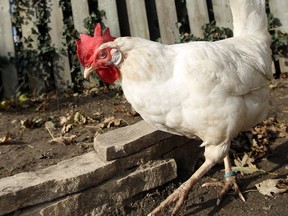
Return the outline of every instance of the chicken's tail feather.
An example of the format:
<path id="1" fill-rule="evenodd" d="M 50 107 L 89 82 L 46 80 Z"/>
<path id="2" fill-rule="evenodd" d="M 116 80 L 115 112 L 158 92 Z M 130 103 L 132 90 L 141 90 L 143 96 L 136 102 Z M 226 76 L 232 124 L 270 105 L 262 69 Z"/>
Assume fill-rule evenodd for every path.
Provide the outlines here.
<path id="1" fill-rule="evenodd" d="M 234 37 L 250 34 L 258 35 L 259 36 L 263 36 L 268 39 L 267 24 L 267 18 L 265 10 L 265 0 L 230 0 L 230 5 L 232 12 L 233 17 Z"/>

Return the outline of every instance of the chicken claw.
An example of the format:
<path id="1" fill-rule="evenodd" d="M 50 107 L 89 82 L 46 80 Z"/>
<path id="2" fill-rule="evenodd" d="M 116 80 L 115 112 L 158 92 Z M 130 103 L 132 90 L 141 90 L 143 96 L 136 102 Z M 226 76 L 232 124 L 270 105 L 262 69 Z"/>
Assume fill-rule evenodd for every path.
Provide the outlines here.
<path id="1" fill-rule="evenodd" d="M 183 205 L 185 200 L 189 193 L 191 188 L 191 186 L 189 186 L 187 182 L 185 182 L 168 197 L 156 208 L 147 216 L 154 216 L 159 214 L 162 210 L 163 209 L 169 206 L 173 203 L 176 202 L 175 206 L 171 215 L 176 215 L 179 211 Z"/>
<path id="2" fill-rule="evenodd" d="M 208 160 L 205 160 L 205 161 L 199 169 L 186 181 L 169 196 L 156 208 L 147 216 L 155 216 L 159 214 L 162 210 L 168 207 L 173 203 L 176 203 L 171 215 L 176 216 L 179 211 L 183 205 L 185 200 L 190 192 L 192 188 L 199 180 L 209 169 L 215 165 L 215 163 Z"/>
<path id="3" fill-rule="evenodd" d="M 213 182 L 205 183 L 201 186 L 204 187 L 208 187 L 213 186 L 222 187 L 222 189 L 218 198 L 217 197 L 216 205 L 218 206 L 226 193 L 231 189 L 233 189 L 239 196 L 241 200 L 245 202 L 245 199 L 237 183 L 236 177 L 237 173 L 235 172 L 229 172 L 224 175 L 225 181 L 219 182 Z"/>

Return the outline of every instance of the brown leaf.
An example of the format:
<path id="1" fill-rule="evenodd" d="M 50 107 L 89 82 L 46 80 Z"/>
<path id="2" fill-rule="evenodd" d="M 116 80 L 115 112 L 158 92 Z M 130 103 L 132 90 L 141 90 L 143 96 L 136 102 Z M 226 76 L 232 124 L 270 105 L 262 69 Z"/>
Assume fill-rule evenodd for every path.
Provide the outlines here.
<path id="1" fill-rule="evenodd" d="M 241 160 L 238 156 L 235 160 L 234 158 L 234 162 L 236 166 L 235 166 L 231 168 L 235 171 L 238 171 L 242 173 L 242 175 L 245 174 L 249 174 L 260 171 L 263 171 L 259 169 L 252 163 L 254 162 L 254 158 L 249 157 L 249 156 L 246 152 Z"/>
<path id="2" fill-rule="evenodd" d="M 42 118 L 38 117 L 34 117 L 36 118 L 30 119 L 21 120 L 21 123 L 23 127 L 31 129 L 37 128 L 41 127 L 44 123 L 45 122 Z"/>
<path id="3" fill-rule="evenodd" d="M 0 145 L 3 145 L 9 143 L 9 141 L 11 141 L 10 133 L 8 132 L 7 131 L 6 135 L 1 138 L 0 139 Z"/>
<path id="4" fill-rule="evenodd" d="M 86 124 L 87 122 L 87 118 L 79 112 L 76 112 L 74 116 L 74 122 L 78 124 Z"/>
<path id="5" fill-rule="evenodd" d="M 62 127 L 61 132 L 63 134 L 67 133 L 73 128 L 73 124 L 66 124 Z"/>
<path id="6" fill-rule="evenodd" d="M 255 185 L 258 190 L 261 194 L 269 196 L 273 196 L 276 194 L 283 193 L 288 191 L 288 180 L 282 179 L 269 179 L 262 181 L 262 182 Z"/>
<path id="7" fill-rule="evenodd" d="M 44 102 L 42 102 L 38 107 L 37 105 L 36 111 L 43 112 L 47 110 L 48 108 L 48 103 Z"/>
<path id="8" fill-rule="evenodd" d="M 54 138 L 49 141 L 49 143 L 57 144 L 61 144 L 68 145 L 73 144 L 74 140 L 76 137 L 76 135 L 73 135 L 69 136 L 62 136 Z"/>
<path id="9" fill-rule="evenodd" d="M 101 123 L 96 126 L 101 129 L 114 127 L 118 127 L 126 125 L 128 125 L 128 124 L 125 120 L 117 118 L 116 118 L 114 116 L 108 117 L 104 119 Z"/>
<path id="10" fill-rule="evenodd" d="M 66 115 L 68 116 L 61 116 L 60 119 L 60 125 L 62 125 L 62 126 L 66 124 L 70 124 L 74 123 L 74 120 L 72 116 L 70 115 Z"/>

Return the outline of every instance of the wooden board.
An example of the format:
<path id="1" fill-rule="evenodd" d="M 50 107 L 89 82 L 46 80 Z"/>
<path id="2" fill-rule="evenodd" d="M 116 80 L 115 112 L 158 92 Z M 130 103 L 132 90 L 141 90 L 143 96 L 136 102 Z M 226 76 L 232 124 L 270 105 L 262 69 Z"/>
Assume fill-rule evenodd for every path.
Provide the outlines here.
<path id="1" fill-rule="evenodd" d="M 74 25 L 76 29 L 79 33 L 87 33 L 87 31 L 84 26 L 83 22 L 85 18 L 89 17 L 89 11 L 88 0 L 71 0 L 72 11 L 73 17 Z"/>
<path id="2" fill-rule="evenodd" d="M 10 5 L 9 0 L 1 0 L 0 3 L 0 39 L 1 43 L 0 48 L 0 56 L 5 57 L 14 57 L 15 55 L 14 43 L 13 39 L 12 30 L 12 25 L 10 13 Z M 15 96 L 18 83 L 17 72 L 15 65 L 9 64 L 4 69 L 0 71 L 0 74 L 2 82 L 3 90 L 3 95 L 5 98 L 9 98 Z"/>
<path id="3" fill-rule="evenodd" d="M 50 14 L 51 12 L 50 20 L 51 22 L 47 24 L 51 28 L 50 32 L 51 40 L 52 45 L 58 48 L 63 49 L 64 49 L 63 43 L 65 43 L 65 40 L 62 35 L 64 30 L 64 25 L 62 21 L 63 19 L 63 15 L 62 8 L 59 7 L 59 3 L 58 0 L 47 0 L 47 5 L 51 6 L 50 7 Z M 55 82 L 56 87 L 60 90 L 67 89 L 68 86 L 72 84 L 70 69 L 69 62 L 68 53 L 66 50 L 65 52 L 58 55 L 55 58 L 54 72 Z"/>
<path id="4" fill-rule="evenodd" d="M 22 37 L 26 38 L 30 37 L 33 41 L 31 42 L 32 48 L 33 49 L 37 49 L 38 40 L 36 34 L 32 34 L 32 29 L 34 29 L 34 31 L 38 32 L 38 30 L 34 23 L 36 23 L 37 19 L 36 12 L 36 8 L 32 6 L 32 1 L 28 1 L 27 3 L 29 4 L 29 13 L 21 11 L 20 14 L 20 15 L 23 19 L 23 23 L 21 27 L 22 33 Z M 31 49 L 26 46 L 28 45 L 24 43 L 23 45 L 25 49 Z"/>
<path id="5" fill-rule="evenodd" d="M 109 27 L 111 35 L 115 37 L 119 37 L 120 35 L 119 19 L 118 18 L 117 8 L 116 1 L 114 0 L 98 0 L 98 9 L 101 10 L 105 11 L 105 17 L 103 17 L 103 21 L 107 28 L 108 27 Z"/>
<path id="6" fill-rule="evenodd" d="M 203 30 L 201 29 L 205 24 L 209 23 L 209 18 L 207 5 L 206 1 L 200 0 L 186 0 L 186 5 L 189 18 L 190 29 L 192 34 L 198 37 L 203 38 Z"/>
<path id="7" fill-rule="evenodd" d="M 283 32 L 284 32 L 288 33 L 288 1 L 286 0 L 271 0 L 269 1 L 270 9 L 271 13 L 277 18 L 279 19 L 282 25 L 279 29 L 280 30 Z M 285 59 L 284 57 L 279 60 L 281 72 L 288 72 L 288 60 L 287 56 Z M 288 48 L 287 49 L 288 51 Z"/>
<path id="8" fill-rule="evenodd" d="M 155 0 L 157 12 L 159 24 L 161 39 L 162 43 L 167 44 L 173 44 L 179 42 L 179 33 L 177 16 L 175 4 L 174 0 L 157 0 L 156 2 Z"/>
<path id="9" fill-rule="evenodd" d="M 233 23 L 232 14 L 229 3 L 229 0 L 212 0 L 214 14 L 217 25 L 221 27 L 227 27 L 231 29 L 233 29 Z"/>
<path id="10" fill-rule="evenodd" d="M 146 13 L 145 2 L 144 0 L 126 0 L 126 2 L 128 17 L 130 29 L 131 36 L 141 37 L 143 38 L 150 39 L 147 17 Z"/>

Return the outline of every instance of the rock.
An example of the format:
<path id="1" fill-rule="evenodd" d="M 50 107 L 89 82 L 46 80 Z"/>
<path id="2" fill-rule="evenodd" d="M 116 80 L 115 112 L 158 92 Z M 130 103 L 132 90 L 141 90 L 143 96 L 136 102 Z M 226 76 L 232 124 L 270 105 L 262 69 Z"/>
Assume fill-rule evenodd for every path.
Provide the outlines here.
<path id="1" fill-rule="evenodd" d="M 96 136 L 94 140 L 94 146 L 95 150 L 99 153 L 99 155 L 104 161 L 108 161 L 127 156 L 140 151 L 147 147 L 155 144 L 162 140 L 164 140 L 173 136 L 172 134 L 166 133 L 158 130 L 150 125 L 144 121 L 141 121 L 133 125 L 121 128 Z"/>
<path id="2" fill-rule="evenodd" d="M 59 197 L 77 192 L 92 186 L 94 186 L 110 178 L 117 173 L 117 165 L 115 161 L 105 162 L 99 160 L 96 152 L 92 152 L 60 162 L 56 165 L 40 170 L 33 172 L 29 172 L 17 174 L 16 175 L 0 179 L 0 215 L 12 212 L 21 208 L 53 200 Z"/>
<path id="3" fill-rule="evenodd" d="M 149 161 L 158 159 L 173 158 L 184 167 L 189 167 L 193 168 L 199 155 L 199 147 L 193 144 L 200 144 L 196 141 L 180 136 L 173 135 L 158 131 L 143 121 L 134 125 L 119 129 L 100 135 L 95 138 L 95 148 L 98 152 L 92 152 L 63 161 L 53 166 L 33 172 L 21 173 L 13 176 L 0 179 L 0 215 L 11 213 L 23 208 L 30 206 L 37 206 L 37 211 L 39 214 L 43 211 L 49 215 L 47 209 L 54 211 L 52 207 L 54 204 L 56 209 L 61 207 L 67 211 L 73 210 L 79 212 L 83 208 L 91 209 L 95 212 L 105 209 L 106 203 L 106 197 L 109 202 L 114 203 L 119 199 L 122 200 L 132 196 L 140 192 L 157 186 L 171 180 L 176 177 L 176 166 L 173 159 L 173 167 L 171 161 L 158 166 L 153 163 L 149 165 Z M 143 168 L 136 170 L 131 173 L 131 169 L 139 166 Z M 110 194 L 114 194 L 112 198 L 107 198 Z M 96 193 L 98 202 L 94 199 Z M 159 171 L 157 167 L 164 167 Z M 142 164 L 147 164 L 144 169 Z M 115 200 L 118 195 L 124 199 L 118 197 L 116 201 Z M 108 208 L 113 208 L 111 204 Z M 118 193 L 115 187 L 119 189 Z M 93 203 L 89 202 L 93 199 Z M 81 211 L 78 215 L 82 215 Z M 156 175 L 157 172 L 161 173 Z"/>
<path id="4" fill-rule="evenodd" d="M 40 205 L 36 207 L 25 210 L 19 213 L 23 216 L 54 215 L 106 215 L 114 211 L 118 207 L 122 206 L 123 201 L 134 196 L 139 193 L 161 185 L 170 181 L 177 177 L 177 170 L 175 161 L 172 159 L 167 160 L 152 161 L 124 173 L 119 177 L 115 177 L 97 186 L 92 187 L 84 191 L 60 199 L 56 201 Z"/>

